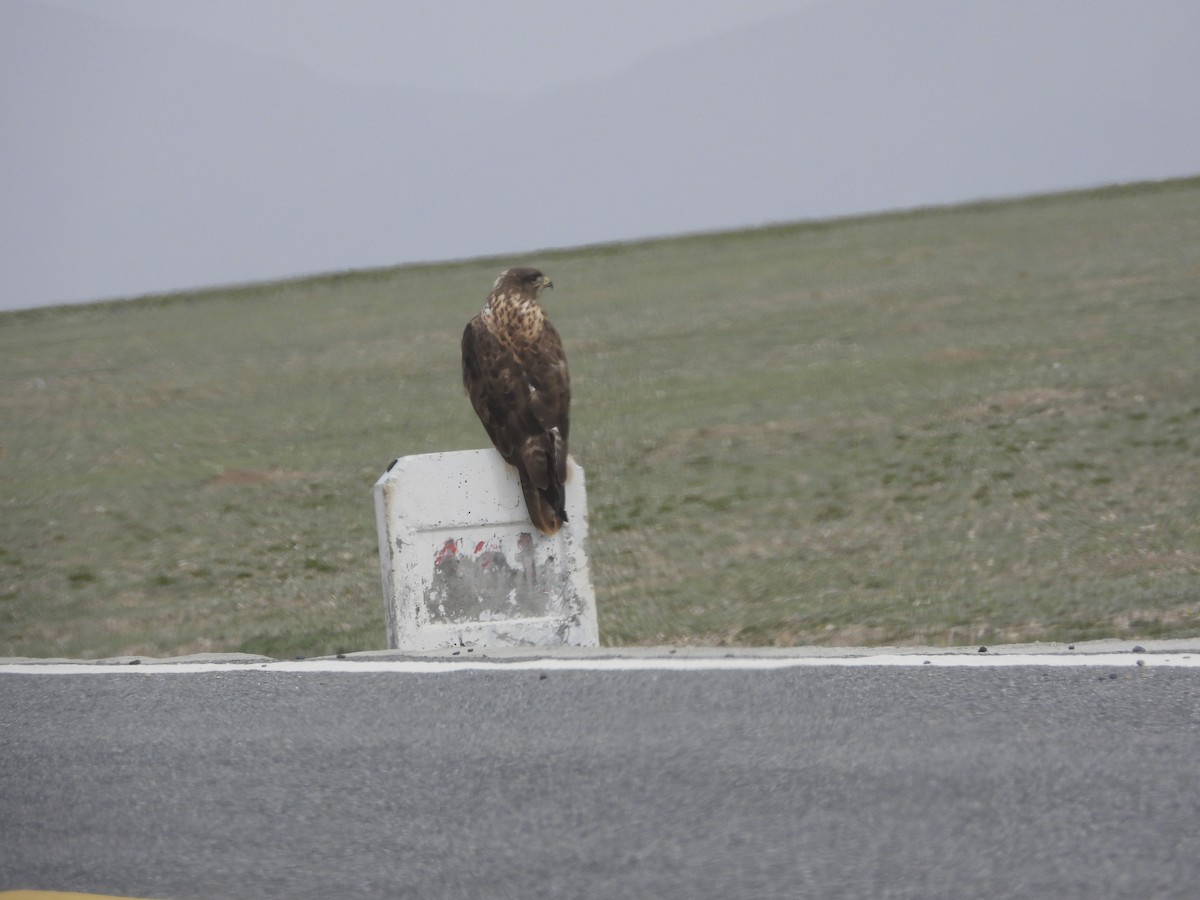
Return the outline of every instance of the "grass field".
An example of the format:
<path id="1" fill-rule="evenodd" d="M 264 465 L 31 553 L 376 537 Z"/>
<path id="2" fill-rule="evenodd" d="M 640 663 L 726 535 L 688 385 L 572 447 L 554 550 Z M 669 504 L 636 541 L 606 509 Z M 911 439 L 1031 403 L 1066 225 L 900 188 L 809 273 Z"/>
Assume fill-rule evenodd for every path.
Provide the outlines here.
<path id="1" fill-rule="evenodd" d="M 555 279 L 546 304 L 566 343 L 574 380 L 573 453 L 588 472 L 594 581 L 604 642 L 747 644 L 961 643 L 1200 635 L 1200 178 L 1015 201 L 443 265 L 408 267 L 192 294 L 0 315 L 0 656 L 97 656 L 238 650 L 290 657 L 383 647 L 385 639 L 370 486 L 393 456 L 486 445 L 459 382 L 458 337 L 504 264 L 536 263 Z"/>

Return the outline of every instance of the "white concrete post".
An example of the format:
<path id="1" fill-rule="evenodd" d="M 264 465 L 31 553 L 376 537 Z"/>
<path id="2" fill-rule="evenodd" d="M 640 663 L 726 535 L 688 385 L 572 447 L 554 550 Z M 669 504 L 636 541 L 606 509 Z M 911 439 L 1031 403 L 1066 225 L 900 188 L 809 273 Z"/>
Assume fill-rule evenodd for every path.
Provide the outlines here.
<path id="1" fill-rule="evenodd" d="M 400 458 L 375 482 L 374 493 L 389 648 L 405 650 L 431 650 L 454 647 L 598 646 L 598 628 L 588 560 L 585 473 L 574 462 L 566 490 L 567 524 L 553 537 L 544 536 L 531 524 L 516 474 L 494 449 L 419 455 Z"/>

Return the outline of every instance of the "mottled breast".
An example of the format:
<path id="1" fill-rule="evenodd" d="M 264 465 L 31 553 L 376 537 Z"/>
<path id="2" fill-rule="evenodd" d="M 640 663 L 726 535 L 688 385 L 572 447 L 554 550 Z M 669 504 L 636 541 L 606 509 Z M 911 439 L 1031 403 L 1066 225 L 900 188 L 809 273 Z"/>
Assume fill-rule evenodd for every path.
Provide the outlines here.
<path id="1" fill-rule="evenodd" d="M 508 294 L 500 294 L 490 299 L 483 318 L 489 329 L 497 338 L 512 347 L 526 345 L 536 340 L 542 333 L 545 322 L 545 315 L 540 305 L 532 299 L 521 297 L 514 297 Z"/>

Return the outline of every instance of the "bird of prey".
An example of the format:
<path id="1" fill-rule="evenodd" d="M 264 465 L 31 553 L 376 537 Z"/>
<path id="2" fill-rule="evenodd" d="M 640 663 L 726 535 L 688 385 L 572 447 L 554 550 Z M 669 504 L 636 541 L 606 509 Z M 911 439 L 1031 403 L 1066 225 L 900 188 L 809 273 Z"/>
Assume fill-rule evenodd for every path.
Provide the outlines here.
<path id="1" fill-rule="evenodd" d="M 461 347 L 464 386 L 474 409 L 498 452 L 517 472 L 532 523 L 544 534 L 554 535 L 566 520 L 564 485 L 568 477 L 568 452 L 570 381 L 562 341 L 538 300 L 543 289 L 553 287 L 551 280 L 535 268 L 517 267 L 501 271 L 481 312 L 473 317 L 464 330 Z"/>

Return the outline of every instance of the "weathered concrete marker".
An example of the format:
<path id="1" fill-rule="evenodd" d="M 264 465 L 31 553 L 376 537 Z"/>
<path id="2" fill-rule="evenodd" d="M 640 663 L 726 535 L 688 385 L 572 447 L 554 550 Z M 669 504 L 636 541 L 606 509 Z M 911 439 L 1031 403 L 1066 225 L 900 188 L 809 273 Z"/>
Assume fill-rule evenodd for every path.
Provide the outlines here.
<path id="1" fill-rule="evenodd" d="M 530 522 L 517 477 L 494 449 L 408 456 L 398 459 L 373 486 L 389 648 L 407 650 L 432 650 L 450 647 L 598 646 L 598 629 L 587 552 L 587 513 L 584 471 L 572 461 L 572 475 L 566 487 L 567 524 L 553 538 L 541 534 Z"/>

